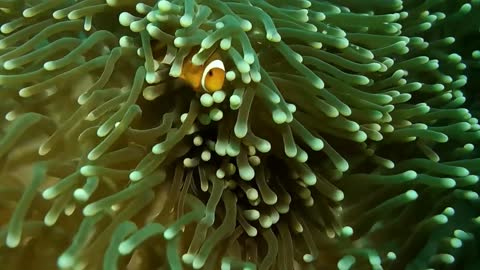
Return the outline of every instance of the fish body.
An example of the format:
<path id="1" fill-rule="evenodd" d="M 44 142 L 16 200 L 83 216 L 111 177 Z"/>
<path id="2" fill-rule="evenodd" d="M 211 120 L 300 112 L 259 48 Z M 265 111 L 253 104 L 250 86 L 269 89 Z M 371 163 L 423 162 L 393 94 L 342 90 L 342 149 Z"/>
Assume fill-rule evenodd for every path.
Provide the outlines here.
<path id="1" fill-rule="evenodd" d="M 209 58 L 203 65 L 197 66 L 192 63 L 192 55 L 186 58 L 183 64 L 181 73 L 180 78 L 190 85 L 194 91 L 199 92 L 205 91 L 211 93 L 222 89 L 224 83 L 225 77 L 225 69 L 224 64 L 219 53 L 213 53 Z"/>

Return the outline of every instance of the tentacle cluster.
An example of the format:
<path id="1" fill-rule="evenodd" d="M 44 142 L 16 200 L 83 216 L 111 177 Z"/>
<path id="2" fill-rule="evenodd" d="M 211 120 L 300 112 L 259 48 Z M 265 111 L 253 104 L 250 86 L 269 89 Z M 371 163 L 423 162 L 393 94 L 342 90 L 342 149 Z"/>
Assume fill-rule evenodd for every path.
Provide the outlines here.
<path id="1" fill-rule="evenodd" d="M 480 216 L 478 203 L 480 160 L 476 146 L 480 138 L 480 126 L 471 106 L 477 102 L 472 75 L 479 70 L 479 44 L 472 41 L 479 29 L 480 1 L 360 1 L 350 0 L 310 1 L 250 0 L 240 1 L 198 0 L 123 1 L 118 0 L 48 1 L 5 1 L 0 1 L 0 113 L 0 160 L 2 166 L 0 188 L 0 265 L 6 269 L 154 269 L 158 268 L 183 269 L 477 269 Z M 219 54 L 227 67 L 226 83 L 221 91 L 196 94 L 179 80 L 185 58 L 192 56 L 193 65 L 203 65 L 214 51 Z M 460 29 L 451 26 L 470 19 L 471 24 Z"/>

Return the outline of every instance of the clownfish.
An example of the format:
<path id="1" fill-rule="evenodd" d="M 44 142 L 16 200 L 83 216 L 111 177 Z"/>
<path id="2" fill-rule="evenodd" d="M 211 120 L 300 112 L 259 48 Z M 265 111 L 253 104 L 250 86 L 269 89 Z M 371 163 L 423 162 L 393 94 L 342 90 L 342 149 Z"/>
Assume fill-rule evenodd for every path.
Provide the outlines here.
<path id="1" fill-rule="evenodd" d="M 214 92 L 222 89 L 224 82 L 226 73 L 223 61 L 221 60 L 221 56 L 217 53 L 213 53 L 207 60 L 203 65 L 198 66 L 193 64 L 192 61 L 193 54 L 187 57 L 184 62 L 182 67 L 182 71 L 180 77 L 183 80 L 192 87 L 194 91 L 199 92 L 203 91 L 208 92 Z"/>
<path id="2" fill-rule="evenodd" d="M 202 91 L 211 93 L 222 89 L 225 79 L 226 73 L 224 64 L 221 56 L 218 52 L 214 52 L 205 62 L 204 64 L 199 66 L 192 63 L 192 59 L 195 54 L 196 48 L 194 48 L 192 53 L 185 58 L 182 65 L 182 70 L 179 78 L 190 86 L 196 92 L 202 92 Z M 163 63 L 170 65 L 175 60 L 170 57 L 167 60 L 165 44 L 157 43 L 153 41 L 151 44 L 153 57 Z"/>

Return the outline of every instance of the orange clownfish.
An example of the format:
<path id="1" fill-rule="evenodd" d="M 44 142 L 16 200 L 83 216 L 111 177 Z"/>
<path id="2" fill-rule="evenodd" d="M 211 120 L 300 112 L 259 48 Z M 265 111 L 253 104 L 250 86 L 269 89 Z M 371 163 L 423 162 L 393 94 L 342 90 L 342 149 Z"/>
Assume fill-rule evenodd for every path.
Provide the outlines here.
<path id="1" fill-rule="evenodd" d="M 225 77 L 225 69 L 223 61 L 218 53 L 213 53 L 207 61 L 202 65 L 198 66 L 193 64 L 191 60 L 192 60 L 193 55 L 191 55 L 184 61 L 180 78 L 186 82 L 192 87 L 194 91 L 198 92 L 202 91 L 209 92 L 214 92 L 222 89 L 224 83 Z"/>

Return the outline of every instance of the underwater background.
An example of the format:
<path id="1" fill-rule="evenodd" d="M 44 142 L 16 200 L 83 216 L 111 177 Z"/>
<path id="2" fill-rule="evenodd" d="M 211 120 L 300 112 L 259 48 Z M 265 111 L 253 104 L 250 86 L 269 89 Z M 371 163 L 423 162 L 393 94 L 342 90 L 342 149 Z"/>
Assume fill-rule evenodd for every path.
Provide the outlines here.
<path id="1" fill-rule="evenodd" d="M 191 269 L 294 270 L 310 269 L 469 270 L 480 269 L 479 139 L 480 87 L 480 0 L 168 0 L 152 1 L 116 0 L 0 0 L 0 251 L 0 269 Z"/>

